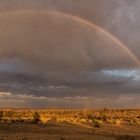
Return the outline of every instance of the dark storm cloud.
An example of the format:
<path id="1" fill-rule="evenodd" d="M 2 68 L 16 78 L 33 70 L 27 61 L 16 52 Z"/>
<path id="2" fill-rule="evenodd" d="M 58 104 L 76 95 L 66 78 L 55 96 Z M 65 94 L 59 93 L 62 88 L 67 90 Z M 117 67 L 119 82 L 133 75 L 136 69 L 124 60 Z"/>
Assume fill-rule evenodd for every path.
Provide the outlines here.
<path id="1" fill-rule="evenodd" d="M 131 94 L 135 94 L 139 95 L 139 91 L 140 89 L 138 85 L 139 85 L 140 80 L 137 76 L 137 73 L 139 73 L 139 70 L 136 70 L 136 73 L 134 73 L 130 70 L 124 70 L 130 75 L 126 75 L 121 71 L 119 70 L 118 69 L 119 73 L 116 77 L 116 71 L 112 71 L 110 72 L 106 71 L 102 72 L 102 71 L 84 74 L 82 75 L 77 75 L 76 77 L 64 79 L 63 81 L 59 79 L 53 78 L 55 79 L 49 79 L 45 78 L 45 79 L 41 76 L 25 74 L 17 74 L 5 73 L 1 73 L 1 77 L 0 86 L 2 91 L 3 91 L 20 94 L 28 94 L 37 96 L 58 97 L 79 96 L 98 97 L 105 98 L 103 97 L 109 98 L 115 96 L 119 96 L 125 94 L 129 95 Z"/>

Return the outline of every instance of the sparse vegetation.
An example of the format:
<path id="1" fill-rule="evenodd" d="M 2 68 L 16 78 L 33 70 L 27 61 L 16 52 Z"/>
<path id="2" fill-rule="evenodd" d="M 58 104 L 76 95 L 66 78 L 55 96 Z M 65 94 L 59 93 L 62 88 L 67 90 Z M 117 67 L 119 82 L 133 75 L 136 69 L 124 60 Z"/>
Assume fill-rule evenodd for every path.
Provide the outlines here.
<path id="1" fill-rule="evenodd" d="M 118 131 L 118 134 L 120 133 L 120 128 L 122 129 L 121 133 L 125 130 L 125 133 L 135 133 L 140 134 L 140 110 L 111 110 L 107 109 L 99 110 L 59 110 L 55 109 L 49 110 L 31 110 L 23 109 L 25 110 L 15 109 L 1 109 L 0 114 L 0 131 L 3 132 L 8 132 L 6 131 L 18 133 L 17 132 L 19 131 L 28 132 L 35 134 L 43 133 L 56 134 L 67 134 L 75 132 L 75 134 L 79 133 L 79 131 L 82 131 L 82 135 L 87 133 L 90 134 L 91 132 L 91 136 L 94 136 L 94 134 L 112 135 L 117 140 L 135 140 L 133 136 L 129 135 L 118 135 L 114 135 L 114 132 Z M 70 137 L 66 137 L 62 135 L 58 138 L 61 140 L 62 139 L 74 140 Z M 29 138 L 27 137 L 23 137 L 19 139 L 25 140 Z M 131 131 L 128 132 L 128 129 L 124 130 L 123 128 L 127 128 L 128 126 Z M 139 129 L 135 132 L 136 127 L 137 128 Z M 44 136 L 44 140 L 46 137 L 48 136 Z M 38 124 L 40 125 L 35 125 Z M 91 130 L 93 131 L 88 131 Z"/>

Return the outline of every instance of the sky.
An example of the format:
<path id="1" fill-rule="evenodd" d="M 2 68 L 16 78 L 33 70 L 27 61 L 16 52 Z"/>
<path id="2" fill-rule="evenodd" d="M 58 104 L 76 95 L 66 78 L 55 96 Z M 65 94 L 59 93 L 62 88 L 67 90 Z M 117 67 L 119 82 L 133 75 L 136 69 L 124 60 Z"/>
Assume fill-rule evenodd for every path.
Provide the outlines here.
<path id="1" fill-rule="evenodd" d="M 0 107 L 43 108 L 120 108 L 140 108 L 139 98 L 140 100 L 140 46 L 139 48 L 140 40 L 139 38 L 140 34 L 140 17 L 139 0 L 102 0 L 31 0 L 0 0 Z"/>

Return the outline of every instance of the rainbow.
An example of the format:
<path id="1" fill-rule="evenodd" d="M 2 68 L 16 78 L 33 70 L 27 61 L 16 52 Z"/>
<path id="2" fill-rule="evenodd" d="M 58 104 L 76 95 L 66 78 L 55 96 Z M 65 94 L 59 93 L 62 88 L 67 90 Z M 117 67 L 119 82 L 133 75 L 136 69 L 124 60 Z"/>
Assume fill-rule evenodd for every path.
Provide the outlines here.
<path id="1" fill-rule="evenodd" d="M 27 10 L 25 11 L 18 11 L 4 12 L 0 13 L 0 16 L 8 15 L 26 12 L 28 13 L 29 12 L 45 13 L 54 15 L 58 16 L 62 16 L 68 18 L 70 18 L 81 23 L 91 27 L 94 29 L 95 29 L 100 32 L 101 32 L 107 36 L 119 45 L 116 47 L 119 47 L 124 51 L 131 57 L 138 67 L 140 66 L 140 61 L 138 59 L 129 48 L 118 39 L 114 36 L 102 28 L 91 22 L 80 17 L 72 15 L 67 13 L 55 11 L 41 11 Z"/>

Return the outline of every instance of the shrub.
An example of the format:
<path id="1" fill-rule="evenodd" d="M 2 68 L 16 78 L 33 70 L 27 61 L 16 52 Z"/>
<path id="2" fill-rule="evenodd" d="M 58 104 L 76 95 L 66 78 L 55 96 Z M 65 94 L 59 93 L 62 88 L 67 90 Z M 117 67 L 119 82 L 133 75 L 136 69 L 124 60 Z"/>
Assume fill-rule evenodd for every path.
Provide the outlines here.
<path id="1" fill-rule="evenodd" d="M 94 127 L 101 127 L 103 125 L 103 121 L 101 120 L 94 119 L 93 122 Z"/>
<path id="2" fill-rule="evenodd" d="M 102 119 L 105 123 L 108 119 L 108 118 L 106 114 L 104 112 L 102 115 Z"/>
<path id="3" fill-rule="evenodd" d="M 63 137 L 61 137 L 60 140 L 65 140 L 65 138 Z"/>
<path id="4" fill-rule="evenodd" d="M 33 122 L 33 120 L 31 119 L 28 119 L 24 120 L 24 123 L 27 124 L 32 124 Z"/>
<path id="5" fill-rule="evenodd" d="M 35 123 L 35 124 L 40 122 L 41 120 L 40 121 L 40 116 L 38 112 L 34 112 L 33 119 L 33 123 Z"/>
<path id="6" fill-rule="evenodd" d="M 121 125 L 122 121 L 119 119 L 115 119 L 114 122 L 116 125 Z"/>
<path id="7" fill-rule="evenodd" d="M 27 140 L 27 138 L 25 137 L 23 138 L 21 139 L 23 140 Z"/>
<path id="8" fill-rule="evenodd" d="M 88 114 L 87 117 L 88 121 L 95 119 L 94 118 L 92 114 Z"/>
<path id="9" fill-rule="evenodd" d="M 57 118 L 55 117 L 53 117 L 49 120 L 54 123 L 57 122 Z"/>

